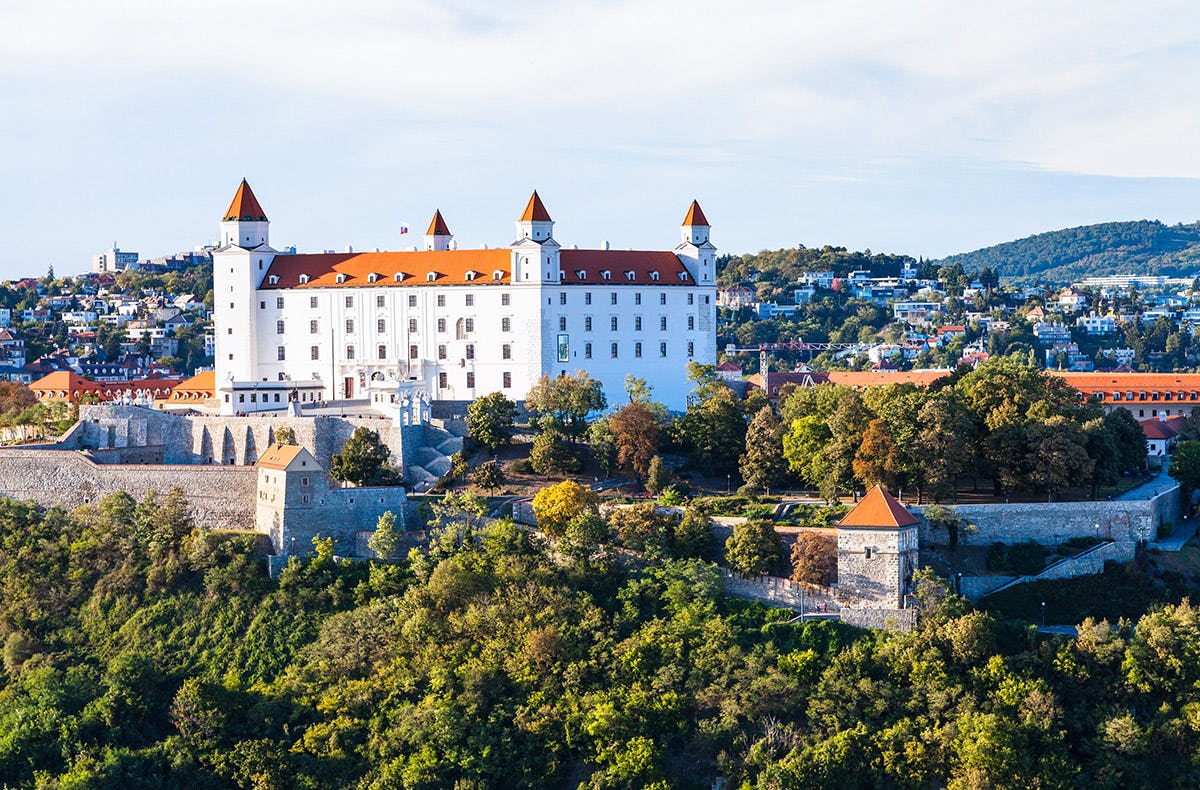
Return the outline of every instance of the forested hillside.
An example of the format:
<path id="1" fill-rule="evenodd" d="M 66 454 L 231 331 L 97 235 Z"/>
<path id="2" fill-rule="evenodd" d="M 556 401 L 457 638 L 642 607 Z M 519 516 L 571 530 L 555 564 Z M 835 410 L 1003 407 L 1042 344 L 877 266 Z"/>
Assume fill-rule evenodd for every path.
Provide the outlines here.
<path id="1" fill-rule="evenodd" d="M 1200 617 L 1186 602 L 1142 617 L 1136 628 L 1088 622 L 1077 640 L 1042 638 L 969 610 L 933 581 L 919 587 L 927 609 L 920 630 L 910 634 L 868 633 L 822 623 L 786 624 L 790 613 L 725 599 L 716 568 L 699 560 L 657 559 L 643 571 L 623 571 L 607 554 L 550 551 L 510 524 L 447 531 L 435 539 L 432 557 L 395 563 L 335 563 L 326 544 L 310 562 L 293 561 L 276 582 L 265 577 L 254 537 L 195 532 L 176 496 L 139 504 L 120 494 L 75 514 L 0 502 L 0 631 L 3 635 L 3 673 L 0 677 L 0 784 L 13 787 L 264 788 L 710 787 L 719 775 L 732 787 L 1182 787 L 1199 785 Z"/>
<path id="2" fill-rule="evenodd" d="M 1116 274 L 1150 274 L 1170 276 L 1189 276 L 1200 270 L 1200 223 L 1170 226 L 1157 221 L 1142 220 L 1096 224 L 1048 232 L 949 257 L 935 263 L 942 266 L 959 264 L 967 271 L 977 271 L 987 267 L 998 270 L 1002 277 L 1048 283 L 1068 283 L 1089 276 Z"/>

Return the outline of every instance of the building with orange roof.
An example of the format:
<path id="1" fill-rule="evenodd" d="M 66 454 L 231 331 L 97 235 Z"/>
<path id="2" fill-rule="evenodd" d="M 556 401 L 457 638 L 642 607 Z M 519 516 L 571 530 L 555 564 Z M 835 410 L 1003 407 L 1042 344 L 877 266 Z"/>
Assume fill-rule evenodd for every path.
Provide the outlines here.
<path id="1" fill-rule="evenodd" d="M 216 406 L 215 372 L 211 370 L 203 371 L 183 381 L 173 388 L 163 407 L 171 409 L 186 408 L 200 409 Z"/>
<path id="2" fill-rule="evenodd" d="M 903 609 L 912 590 L 912 576 L 919 562 L 918 537 L 919 520 L 880 486 L 875 486 L 838 524 L 837 550 L 838 554 L 838 599 L 845 606 L 857 608 Z"/>
<path id="3" fill-rule="evenodd" d="M 517 241 L 497 248 L 458 249 L 443 213 L 435 210 L 421 250 L 300 254 L 278 252 L 269 245 L 269 220 L 249 185 L 243 180 L 221 222 L 222 246 L 214 252 L 215 389 L 223 414 L 277 409 L 276 394 L 300 401 L 359 399 L 386 383 L 416 382 L 432 400 L 465 402 L 497 390 L 519 401 L 541 376 L 586 371 L 601 382 L 610 398 L 622 391 L 628 373 L 644 379 L 667 407 L 683 409 L 690 387 L 686 374 L 688 362 L 715 362 L 715 252 L 705 214 L 693 200 L 681 226 L 681 242 L 671 250 L 563 249 L 553 235 L 554 223 L 541 197 L 534 191 L 517 223 Z"/>
<path id="4" fill-rule="evenodd" d="M 151 405 L 169 398 L 174 388 L 181 383 L 181 379 L 152 378 L 133 380 L 94 381 L 83 377 L 71 371 L 55 371 L 32 383 L 30 387 L 40 402 L 76 403 L 83 399 L 93 398 L 102 402 L 126 402 Z"/>

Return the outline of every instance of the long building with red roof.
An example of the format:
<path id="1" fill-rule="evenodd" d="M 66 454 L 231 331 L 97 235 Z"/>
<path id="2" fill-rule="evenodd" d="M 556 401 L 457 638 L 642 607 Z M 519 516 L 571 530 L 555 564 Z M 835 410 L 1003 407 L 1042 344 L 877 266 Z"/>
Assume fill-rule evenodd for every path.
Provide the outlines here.
<path id="1" fill-rule="evenodd" d="M 690 386 L 686 376 L 688 362 L 715 362 L 715 253 L 706 216 L 694 200 L 684 217 L 680 243 L 671 250 L 564 249 L 553 237 L 553 221 L 541 197 L 534 191 L 516 224 L 517 241 L 496 248 L 458 249 L 442 211 L 435 211 L 419 251 L 281 253 L 269 246 L 267 215 L 247 183 L 243 180 L 221 222 L 221 247 L 214 252 L 215 390 L 224 413 L 275 409 L 279 400 L 335 400 L 364 398 L 374 389 L 412 381 L 432 401 L 467 401 L 498 390 L 514 400 L 521 400 L 539 378 L 583 370 L 600 381 L 611 401 L 622 391 L 628 373 L 644 379 L 667 407 L 683 409 Z"/>

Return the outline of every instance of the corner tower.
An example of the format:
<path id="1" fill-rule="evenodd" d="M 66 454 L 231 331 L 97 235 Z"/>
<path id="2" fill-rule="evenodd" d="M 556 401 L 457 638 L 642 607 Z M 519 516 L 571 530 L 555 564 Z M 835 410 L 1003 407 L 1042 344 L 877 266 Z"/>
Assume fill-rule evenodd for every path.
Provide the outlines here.
<path id="1" fill-rule="evenodd" d="M 875 486 L 839 523 L 837 529 L 838 599 L 846 606 L 863 609 L 905 609 L 905 596 L 911 592 L 913 573 L 918 565 L 918 519 L 880 486 Z"/>
<path id="2" fill-rule="evenodd" d="M 516 225 L 518 237 L 511 247 L 514 251 L 512 278 L 514 283 L 558 283 L 560 279 L 559 253 L 560 245 L 552 238 L 553 221 L 535 189 Z"/>
<path id="3" fill-rule="evenodd" d="M 439 210 L 436 210 L 425 236 L 425 251 L 442 251 L 450 249 L 451 243 L 453 238 Z"/>
<path id="4" fill-rule="evenodd" d="M 223 216 L 221 224 L 221 246 L 235 245 L 246 249 L 251 249 L 268 244 L 268 236 L 269 222 L 263 210 L 247 181 L 243 179 L 237 190 L 229 207 Z"/>
<path id="5" fill-rule="evenodd" d="M 703 286 L 715 286 L 715 255 L 716 249 L 709 239 L 710 226 L 697 201 L 693 200 L 686 214 L 681 227 L 682 242 L 675 249 L 676 254 L 687 269 L 694 282 Z"/>

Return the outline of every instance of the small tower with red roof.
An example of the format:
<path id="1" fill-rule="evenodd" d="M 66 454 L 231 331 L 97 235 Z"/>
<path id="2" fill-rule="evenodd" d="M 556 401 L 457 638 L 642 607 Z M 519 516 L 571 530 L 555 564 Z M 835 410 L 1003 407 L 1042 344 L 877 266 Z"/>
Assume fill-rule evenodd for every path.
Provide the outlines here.
<path id="1" fill-rule="evenodd" d="M 918 564 L 918 519 L 880 486 L 876 486 L 838 523 L 838 597 L 843 605 L 855 608 L 896 609 L 905 608 L 905 596 L 912 591 L 912 575 Z"/>
<path id="2" fill-rule="evenodd" d="M 681 226 L 682 242 L 675 249 L 676 254 L 687 269 L 694 282 L 699 285 L 713 285 L 715 281 L 715 246 L 710 242 L 709 234 L 711 227 L 697 201 L 693 200 L 689 207 Z"/>
<path id="3" fill-rule="evenodd" d="M 534 191 L 516 225 L 519 238 L 511 245 L 514 252 L 512 274 L 513 284 L 536 284 L 558 283 L 560 279 L 560 245 L 552 237 L 554 223 L 537 192 Z"/>
<path id="4" fill-rule="evenodd" d="M 235 246 L 251 249 L 268 244 L 268 236 L 269 222 L 247 181 L 243 179 L 236 191 L 232 201 L 221 221 L 221 246 Z"/>
<path id="5" fill-rule="evenodd" d="M 425 251 L 445 251 L 451 248 L 452 235 L 439 210 L 436 210 L 425 236 Z"/>

